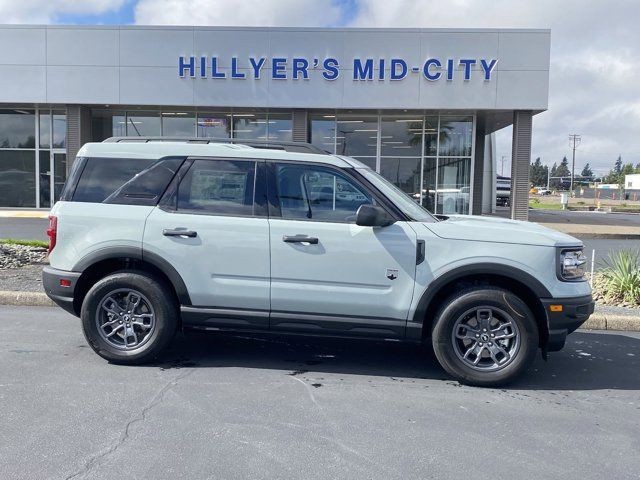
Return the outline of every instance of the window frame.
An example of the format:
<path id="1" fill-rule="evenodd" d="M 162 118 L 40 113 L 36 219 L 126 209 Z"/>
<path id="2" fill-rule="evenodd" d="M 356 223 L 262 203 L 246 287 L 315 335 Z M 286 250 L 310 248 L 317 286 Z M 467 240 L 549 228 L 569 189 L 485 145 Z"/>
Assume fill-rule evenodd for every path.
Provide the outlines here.
<path id="1" fill-rule="evenodd" d="M 340 222 L 311 218 L 287 218 L 282 216 L 282 211 L 277 193 L 277 181 L 276 168 L 278 164 L 290 164 L 305 167 L 317 167 L 340 176 L 345 177 L 359 189 L 375 200 L 376 204 L 385 210 L 388 215 L 396 221 L 403 221 L 407 220 L 403 214 L 383 195 L 371 184 L 359 174 L 355 168 L 342 168 L 332 165 L 324 163 L 289 160 L 283 160 L 275 159 L 266 161 L 267 181 L 267 189 L 269 212 L 269 218 L 279 219 L 293 221 L 299 221 L 323 223 L 329 223 L 349 225 L 355 225 L 355 222 L 350 222 L 344 221 Z"/>
<path id="2" fill-rule="evenodd" d="M 267 192 L 265 168 L 263 159 L 252 158 L 215 157 L 201 156 L 188 157 L 176 174 L 158 203 L 159 208 L 168 213 L 191 215 L 202 215 L 220 217 L 253 218 L 268 218 L 267 199 Z M 206 161 L 228 161 L 235 162 L 254 163 L 253 208 L 253 213 L 248 215 L 185 209 L 179 209 L 177 205 L 179 188 L 180 184 L 191 170 L 197 160 Z"/>

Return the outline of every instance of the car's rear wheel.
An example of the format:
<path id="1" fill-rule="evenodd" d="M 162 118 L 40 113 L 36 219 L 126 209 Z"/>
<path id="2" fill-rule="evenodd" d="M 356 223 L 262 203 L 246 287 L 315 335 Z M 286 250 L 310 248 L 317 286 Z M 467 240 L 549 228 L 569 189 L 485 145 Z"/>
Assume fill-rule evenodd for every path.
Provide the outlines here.
<path id="1" fill-rule="evenodd" d="M 432 335 L 432 343 L 437 358 L 444 369 L 462 383 L 481 386 L 493 386 L 502 385 L 514 381 L 530 366 L 536 355 L 538 344 L 538 331 L 535 319 L 531 311 L 521 299 L 509 291 L 491 287 L 480 287 L 464 290 L 452 296 L 444 302 L 437 316 Z"/>
<path id="2" fill-rule="evenodd" d="M 165 285 L 141 272 L 120 272 L 108 276 L 98 281 L 88 292 L 83 302 L 81 316 L 84 334 L 89 344 L 97 354 L 114 363 L 129 364 L 137 364 L 147 362 L 158 356 L 171 340 L 176 330 L 178 313 L 172 294 Z"/>

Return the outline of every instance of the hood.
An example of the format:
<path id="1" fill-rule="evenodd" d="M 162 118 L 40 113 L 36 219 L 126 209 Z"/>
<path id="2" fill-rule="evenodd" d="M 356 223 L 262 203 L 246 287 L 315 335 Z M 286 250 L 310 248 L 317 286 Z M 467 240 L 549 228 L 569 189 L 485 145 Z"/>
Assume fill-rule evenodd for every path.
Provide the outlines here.
<path id="1" fill-rule="evenodd" d="M 452 215 L 446 220 L 435 223 L 425 223 L 424 225 L 436 235 L 442 238 L 476 241 L 558 247 L 583 245 L 581 241 L 571 236 L 540 225 L 536 223 L 512 220 L 495 217 L 472 216 L 466 215 Z"/>

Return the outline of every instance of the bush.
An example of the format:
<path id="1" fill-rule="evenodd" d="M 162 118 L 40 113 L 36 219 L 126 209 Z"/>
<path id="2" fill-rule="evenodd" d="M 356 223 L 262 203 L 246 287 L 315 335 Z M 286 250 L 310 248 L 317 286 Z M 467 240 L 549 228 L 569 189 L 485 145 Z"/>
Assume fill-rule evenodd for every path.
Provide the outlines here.
<path id="1" fill-rule="evenodd" d="M 605 267 L 601 273 L 602 279 L 602 286 L 605 291 L 605 296 L 613 297 L 624 301 L 631 304 L 640 304 L 640 250 L 622 250 L 610 253 L 605 263 Z"/>

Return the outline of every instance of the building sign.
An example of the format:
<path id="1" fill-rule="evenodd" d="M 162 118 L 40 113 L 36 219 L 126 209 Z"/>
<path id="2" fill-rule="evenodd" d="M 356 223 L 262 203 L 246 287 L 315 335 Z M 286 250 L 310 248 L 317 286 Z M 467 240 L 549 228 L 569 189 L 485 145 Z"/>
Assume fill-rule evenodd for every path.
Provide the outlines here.
<path id="1" fill-rule="evenodd" d="M 252 57 L 244 59 L 233 57 L 226 62 L 215 56 L 179 56 L 178 61 L 178 75 L 183 78 L 240 79 L 260 79 L 267 70 L 273 80 L 308 80 L 314 77 L 320 77 L 329 81 L 339 78 L 342 69 L 355 81 L 382 81 L 386 80 L 399 81 L 411 75 L 419 75 L 429 81 L 438 81 L 442 79 L 450 81 L 460 77 L 467 81 L 478 75 L 486 81 L 490 81 L 498 60 L 490 58 L 449 58 L 445 59 L 435 58 L 426 59 L 423 64 L 413 65 L 400 58 L 356 58 L 346 66 L 342 64 L 335 58 L 316 58 Z"/>

